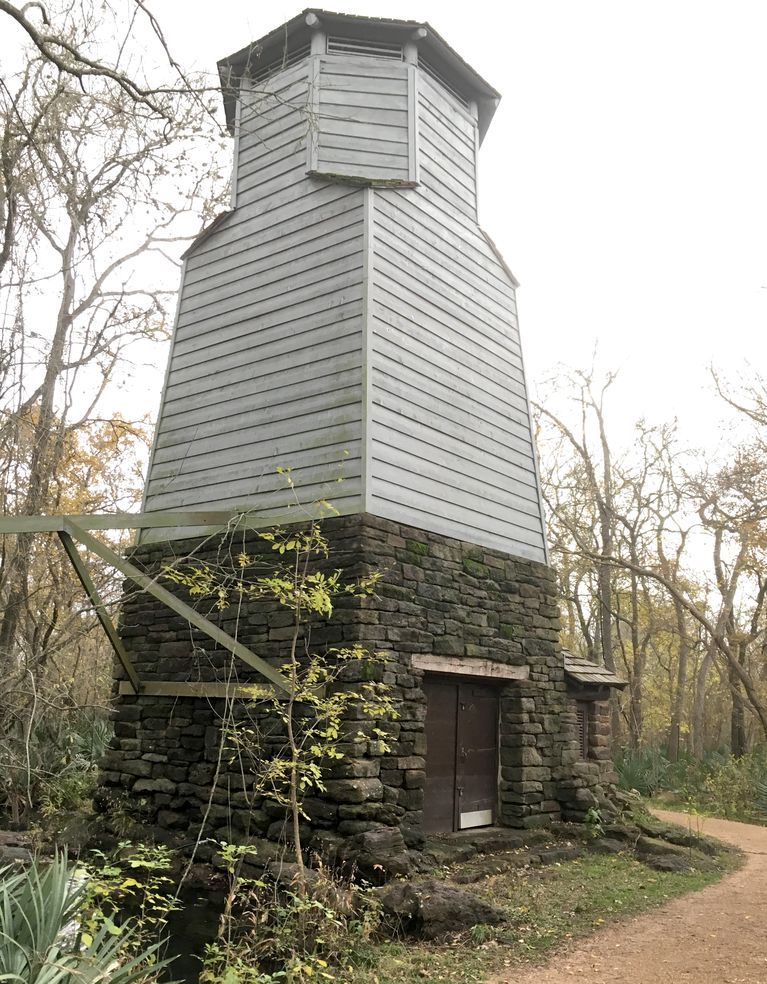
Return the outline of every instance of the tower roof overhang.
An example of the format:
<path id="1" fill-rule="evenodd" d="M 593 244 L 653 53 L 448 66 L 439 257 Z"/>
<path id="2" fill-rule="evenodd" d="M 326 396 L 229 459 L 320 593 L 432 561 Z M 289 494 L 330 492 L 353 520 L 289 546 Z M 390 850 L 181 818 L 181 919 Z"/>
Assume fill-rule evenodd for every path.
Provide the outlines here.
<path id="1" fill-rule="evenodd" d="M 369 17 L 331 12 L 315 8 L 307 8 L 298 15 L 263 37 L 218 62 L 227 126 L 233 133 L 237 92 L 241 79 L 259 75 L 271 66 L 289 63 L 291 56 L 310 45 L 312 35 L 318 24 L 327 35 L 394 44 L 417 40 L 419 51 L 438 72 L 470 100 L 477 103 L 480 139 L 484 136 L 500 99 L 500 94 L 460 57 L 427 22 Z"/>

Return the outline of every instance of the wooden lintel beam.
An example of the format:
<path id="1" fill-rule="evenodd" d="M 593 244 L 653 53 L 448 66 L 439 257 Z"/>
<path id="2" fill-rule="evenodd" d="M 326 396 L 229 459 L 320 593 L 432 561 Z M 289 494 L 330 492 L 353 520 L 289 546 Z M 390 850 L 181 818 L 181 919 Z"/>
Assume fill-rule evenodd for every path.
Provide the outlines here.
<path id="1" fill-rule="evenodd" d="M 108 530 L 194 527 L 212 531 L 223 529 L 230 525 L 239 529 L 257 529 L 269 524 L 269 517 L 255 517 L 246 513 L 215 511 L 175 511 L 171 512 L 98 514 L 46 516 L 10 516 L 0 517 L 0 534 L 10 534 L 66 531 L 70 523 L 82 530 Z"/>
<path id="2" fill-rule="evenodd" d="M 502 681 L 525 680 L 529 679 L 529 666 L 509 665 L 482 658 L 432 655 L 413 655 L 413 666 L 426 672 L 472 677 Z"/>
<path id="3" fill-rule="evenodd" d="M 273 695 L 276 689 L 270 684 L 233 684 L 210 682 L 188 682 L 155 681 L 142 683 L 141 696 L 148 696 L 190 698 L 228 698 L 251 699 Z M 129 696 L 133 694 L 127 681 L 119 681 L 119 696 Z"/>
<path id="4" fill-rule="evenodd" d="M 253 653 L 246 647 L 159 584 L 151 577 L 120 556 L 97 539 L 68 519 L 66 531 L 100 558 L 137 584 L 144 590 L 181 616 L 224 648 L 245 662 L 281 690 L 290 691 L 290 681 L 264 660 Z"/>
<path id="5" fill-rule="evenodd" d="M 97 617 L 108 638 L 110 643 L 128 678 L 125 682 L 133 694 L 137 693 L 141 690 L 138 674 L 121 640 L 106 608 L 91 577 L 86 564 L 81 557 L 69 533 L 59 530 L 58 535 L 65 551 L 80 581 L 94 608 Z"/>

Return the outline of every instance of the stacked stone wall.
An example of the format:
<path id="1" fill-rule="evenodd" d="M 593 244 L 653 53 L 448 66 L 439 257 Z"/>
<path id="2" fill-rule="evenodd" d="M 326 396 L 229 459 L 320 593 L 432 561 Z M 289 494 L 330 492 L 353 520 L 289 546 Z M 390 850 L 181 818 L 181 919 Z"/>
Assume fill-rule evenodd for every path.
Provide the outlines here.
<path id="1" fill-rule="evenodd" d="M 398 703 L 399 717 L 389 724 L 386 749 L 367 720 L 349 720 L 343 758 L 331 768 L 324 793 L 307 801 L 307 832 L 319 845 L 342 851 L 351 843 L 358 854 L 385 843 L 393 851 L 422 844 L 426 706 L 422 671 L 413 667 L 414 655 L 479 658 L 528 669 L 528 679 L 510 682 L 501 691 L 499 762 L 499 822 L 513 826 L 542 825 L 576 808 L 580 789 L 593 785 L 580 766 L 593 765 L 602 776 L 602 760 L 579 764 L 559 642 L 559 616 L 554 572 L 542 565 L 368 515 L 328 519 L 323 526 L 331 547 L 329 567 L 342 569 L 347 579 L 381 569 L 385 575 L 374 598 L 342 599 L 330 621 L 312 620 L 306 642 L 315 650 L 357 643 L 388 655 L 383 677 Z M 218 700 L 122 696 L 116 702 L 115 742 L 104 765 L 102 785 L 141 804 L 147 822 L 194 836 L 206 817 L 206 835 L 279 838 L 284 832 L 284 810 L 266 798 L 253 801 L 243 765 L 220 751 L 221 726 L 227 715 L 250 716 L 253 707 Z M 126 585 L 121 634 L 143 681 L 259 681 L 259 676 L 154 599 Z M 276 667 L 285 661 L 292 616 L 275 605 L 250 601 L 210 616 L 223 628 Z M 131 558 L 151 572 L 194 551 L 195 560 L 226 564 L 239 553 L 271 555 L 271 547 L 252 534 L 239 534 L 234 541 L 141 546 Z M 271 736 L 275 749 L 282 740 L 276 732 Z M 275 731 L 267 719 L 260 729 Z M 602 717 L 593 726 L 601 733 Z"/>

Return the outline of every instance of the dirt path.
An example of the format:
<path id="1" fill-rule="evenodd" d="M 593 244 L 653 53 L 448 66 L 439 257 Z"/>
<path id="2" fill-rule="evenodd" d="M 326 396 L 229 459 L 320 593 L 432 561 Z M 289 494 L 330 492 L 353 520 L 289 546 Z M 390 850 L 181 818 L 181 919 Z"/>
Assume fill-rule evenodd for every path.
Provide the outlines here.
<path id="1" fill-rule="evenodd" d="M 612 927 L 591 937 L 556 957 L 548 965 L 518 974 L 495 978 L 487 984 L 566 984 L 571 981 L 582 980 L 591 984 L 685 984 L 767 984 L 767 828 L 708 818 L 701 820 L 703 832 L 736 845 L 748 854 L 744 867 L 722 881 L 701 891 L 673 901 L 663 908 Z M 687 826 L 687 818 L 684 814 L 656 811 L 661 819 Z"/>

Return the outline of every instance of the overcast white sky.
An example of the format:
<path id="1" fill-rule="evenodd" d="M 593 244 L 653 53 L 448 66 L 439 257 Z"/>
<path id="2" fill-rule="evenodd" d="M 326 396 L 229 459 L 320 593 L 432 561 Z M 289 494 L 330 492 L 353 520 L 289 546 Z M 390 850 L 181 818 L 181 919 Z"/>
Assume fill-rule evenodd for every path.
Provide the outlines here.
<path id="1" fill-rule="evenodd" d="M 483 145 L 480 167 L 482 221 L 520 280 L 519 305 L 528 371 L 534 384 L 557 360 L 585 366 L 598 342 L 601 364 L 621 370 L 621 414 L 661 419 L 677 415 L 691 439 L 703 441 L 718 412 L 705 369 L 711 362 L 735 373 L 747 358 L 756 367 L 767 367 L 767 4 L 762 0 L 709 2 L 705 0 L 514 0 L 501 4 L 426 0 L 344 0 L 345 12 L 428 20 L 504 97 Z M 156 0 L 153 5 L 181 62 L 212 72 L 215 61 L 259 37 L 300 11 L 299 3 L 242 0 Z"/>

